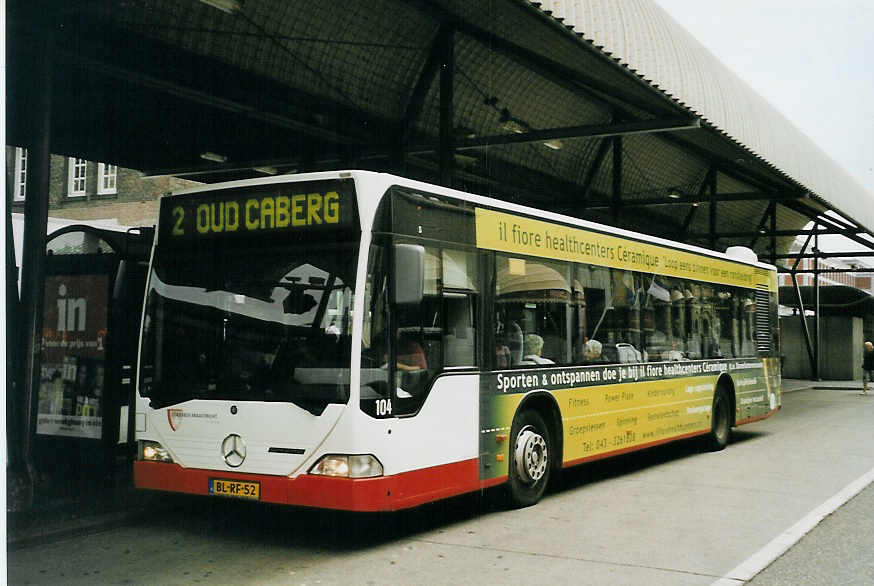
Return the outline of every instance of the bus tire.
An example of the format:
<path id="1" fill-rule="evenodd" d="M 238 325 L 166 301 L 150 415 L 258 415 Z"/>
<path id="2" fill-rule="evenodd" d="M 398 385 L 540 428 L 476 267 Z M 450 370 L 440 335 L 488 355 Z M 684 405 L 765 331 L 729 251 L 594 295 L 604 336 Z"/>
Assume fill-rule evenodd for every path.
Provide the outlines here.
<path id="1" fill-rule="evenodd" d="M 730 405 L 726 391 L 722 388 L 717 388 L 712 407 L 712 411 L 711 430 L 707 437 L 707 446 L 710 451 L 721 451 L 727 446 L 730 440 L 731 429 Z"/>
<path id="2" fill-rule="evenodd" d="M 526 507 L 537 503 L 543 495 L 549 482 L 554 448 L 550 431 L 539 412 L 531 409 L 524 409 L 517 413 L 512 424 L 507 492 L 510 505 L 514 507 Z"/>

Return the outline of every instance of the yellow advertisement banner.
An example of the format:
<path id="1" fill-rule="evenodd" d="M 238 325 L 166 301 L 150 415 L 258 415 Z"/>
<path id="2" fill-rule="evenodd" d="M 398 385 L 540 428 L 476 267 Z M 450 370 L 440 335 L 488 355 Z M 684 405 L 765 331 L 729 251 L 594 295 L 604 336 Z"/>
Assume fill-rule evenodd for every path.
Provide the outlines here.
<path id="1" fill-rule="evenodd" d="M 572 389 L 554 393 L 562 413 L 564 428 L 564 461 L 569 462 L 602 454 L 659 442 L 670 438 L 709 431 L 715 377 L 692 377 L 679 380 L 667 380 L 615 385 L 584 389 Z"/>
<path id="2" fill-rule="evenodd" d="M 721 284 L 751 288 L 761 285 L 772 291 L 776 291 L 776 273 L 765 269 L 656 245 L 626 239 L 576 228 L 484 209 L 476 208 L 476 247 L 504 252 L 576 262 Z"/>

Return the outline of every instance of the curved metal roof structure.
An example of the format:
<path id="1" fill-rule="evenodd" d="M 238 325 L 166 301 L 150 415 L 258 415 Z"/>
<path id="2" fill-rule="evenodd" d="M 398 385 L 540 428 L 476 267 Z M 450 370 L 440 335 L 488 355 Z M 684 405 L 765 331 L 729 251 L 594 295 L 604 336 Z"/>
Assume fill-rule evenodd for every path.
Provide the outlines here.
<path id="1" fill-rule="evenodd" d="M 538 6 L 526 0 L 355 0 L 321 3 L 275 0 L 138 0 L 82 2 L 7 0 L 8 101 L 8 143 L 29 145 L 34 63 L 51 60 L 51 151 L 143 170 L 215 181 L 272 172 L 311 171 L 352 167 L 386 171 L 717 249 L 733 245 L 752 246 L 765 261 L 784 251 L 807 222 L 818 218 L 824 232 L 845 234 L 866 245 L 874 223 L 873 198 L 649 0 L 557 0 Z M 38 52 L 47 37 L 52 48 Z"/>
<path id="2" fill-rule="evenodd" d="M 584 38 L 615 58 L 624 66 L 684 106 L 779 172 L 802 185 L 818 198 L 870 229 L 874 228 L 874 195 L 863 188 L 809 138 L 716 58 L 698 41 L 652 0 L 626 0 L 619 2 L 600 0 L 554 0 L 546 3 L 534 2 L 557 19 L 567 24 Z"/>

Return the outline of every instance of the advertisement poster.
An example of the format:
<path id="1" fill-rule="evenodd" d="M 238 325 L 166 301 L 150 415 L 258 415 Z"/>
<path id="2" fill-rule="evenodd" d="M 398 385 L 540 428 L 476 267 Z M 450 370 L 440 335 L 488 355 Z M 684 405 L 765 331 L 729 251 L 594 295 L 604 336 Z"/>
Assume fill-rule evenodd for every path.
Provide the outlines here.
<path id="1" fill-rule="evenodd" d="M 59 275 L 46 277 L 42 348 L 42 363 L 37 422 L 37 433 L 45 435 L 100 439 L 102 427 L 102 399 L 105 386 L 105 345 L 108 315 L 108 277 L 104 275 Z"/>

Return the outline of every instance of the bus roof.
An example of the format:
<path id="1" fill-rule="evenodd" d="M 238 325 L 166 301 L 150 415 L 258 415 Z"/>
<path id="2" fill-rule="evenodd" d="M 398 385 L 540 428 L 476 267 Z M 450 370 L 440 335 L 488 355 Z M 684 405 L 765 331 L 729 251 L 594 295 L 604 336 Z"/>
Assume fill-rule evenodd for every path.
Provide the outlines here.
<path id="1" fill-rule="evenodd" d="M 400 185 L 440 195 L 445 195 L 485 206 L 528 215 L 536 211 L 539 218 L 601 232 L 608 230 L 615 236 L 666 246 L 690 252 L 758 267 L 771 271 L 777 271 L 774 265 L 689 244 L 594 222 L 575 217 L 492 198 L 390 174 L 361 170 L 338 170 L 319 172 L 281 175 L 261 178 L 238 180 L 212 184 L 207 184 L 174 192 L 164 197 L 175 197 L 198 193 L 250 186 L 351 178 L 357 183 L 375 184 L 385 189 L 392 185 Z"/>

